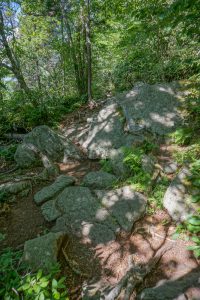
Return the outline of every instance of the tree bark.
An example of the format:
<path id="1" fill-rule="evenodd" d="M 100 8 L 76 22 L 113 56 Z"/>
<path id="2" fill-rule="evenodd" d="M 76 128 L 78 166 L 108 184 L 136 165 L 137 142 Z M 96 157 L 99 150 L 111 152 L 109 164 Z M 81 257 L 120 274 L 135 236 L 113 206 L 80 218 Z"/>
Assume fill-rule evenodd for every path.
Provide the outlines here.
<path id="1" fill-rule="evenodd" d="M 4 23 L 2 11 L 0 9 L 0 34 L 3 45 L 4 48 L 8 59 L 9 59 L 11 66 L 12 67 L 6 66 L 4 66 L 11 70 L 17 79 L 22 90 L 24 90 L 28 95 L 30 92 L 30 91 L 26 83 L 22 73 L 21 70 L 19 61 L 16 58 L 8 43 L 5 33 Z"/>
<path id="2" fill-rule="evenodd" d="M 85 0 L 86 2 L 86 20 L 85 24 L 86 32 L 86 37 L 87 55 L 87 87 L 88 101 L 91 102 L 92 100 L 92 65 L 91 50 L 91 46 L 90 29 L 90 0 Z"/>

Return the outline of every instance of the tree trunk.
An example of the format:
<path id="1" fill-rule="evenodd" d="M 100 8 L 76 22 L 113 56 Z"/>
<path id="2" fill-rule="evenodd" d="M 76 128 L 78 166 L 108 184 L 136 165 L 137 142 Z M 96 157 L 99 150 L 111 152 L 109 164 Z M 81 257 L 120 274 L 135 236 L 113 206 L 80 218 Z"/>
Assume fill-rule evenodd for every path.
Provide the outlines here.
<path id="1" fill-rule="evenodd" d="M 11 69 L 13 73 L 17 79 L 22 90 L 24 90 L 28 95 L 30 92 L 30 91 L 26 83 L 22 73 L 21 70 L 19 61 L 15 58 L 14 54 L 9 45 L 5 34 L 4 27 L 4 23 L 2 11 L 0 9 L 0 35 L 2 40 L 3 46 L 5 49 L 6 54 L 8 59 L 9 59 L 11 66 L 10 71 Z"/>
<path id="2" fill-rule="evenodd" d="M 87 85 L 88 101 L 91 102 L 92 100 L 92 66 L 91 51 L 91 47 L 90 30 L 90 0 L 85 0 L 86 2 L 86 20 L 85 24 L 86 32 L 86 37 L 87 55 Z"/>

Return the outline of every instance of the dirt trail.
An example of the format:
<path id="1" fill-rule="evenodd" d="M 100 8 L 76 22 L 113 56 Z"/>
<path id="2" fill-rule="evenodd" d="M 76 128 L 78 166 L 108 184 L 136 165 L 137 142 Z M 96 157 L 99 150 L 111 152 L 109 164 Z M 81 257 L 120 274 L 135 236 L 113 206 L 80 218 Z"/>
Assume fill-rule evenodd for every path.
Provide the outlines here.
<path id="1" fill-rule="evenodd" d="M 168 214 L 165 211 L 159 210 L 152 214 L 148 214 L 136 223 L 131 233 L 119 232 L 116 240 L 94 248 L 81 244 L 76 238 L 69 240 L 66 249 L 67 254 L 71 261 L 74 261 L 81 271 L 79 276 L 67 263 L 63 256 L 59 256 L 63 268 L 63 272 L 67 277 L 67 284 L 69 288 L 70 299 L 81 299 L 81 286 L 86 278 L 80 274 L 88 273 L 90 278 L 101 277 L 105 284 L 113 285 L 117 283 L 124 275 L 129 268 L 131 264 L 143 265 L 148 263 L 158 250 L 168 249 L 162 257 L 156 269 L 151 275 L 146 278 L 139 290 L 159 284 L 167 279 L 175 280 L 189 273 L 193 270 L 199 267 L 199 263 L 194 257 L 191 252 L 185 248 L 191 243 L 185 240 L 182 234 L 182 239 L 174 240 L 173 235 L 176 229 Z M 33 195 L 43 186 L 37 186 L 28 197 L 21 199 L 18 197 L 14 203 L 8 204 L 7 208 L 2 206 L 0 212 L 0 223 L 1 233 L 5 234 L 5 238 L 0 245 L 0 249 L 7 247 L 12 247 L 16 249 L 22 248 L 25 241 L 46 233 L 54 224 L 45 222 L 40 209 L 33 201 Z M 99 170 L 100 166 L 98 161 L 87 160 L 80 162 L 70 162 L 66 164 L 59 164 L 61 174 L 65 174 L 73 176 L 77 179 L 76 184 L 80 184 L 81 180 L 86 173 L 90 171 Z M 86 119 L 95 113 L 86 107 L 83 107 L 80 111 L 69 115 L 61 124 L 62 130 L 77 127 L 77 118 L 82 126 L 86 126 Z M 170 146 L 162 145 L 159 158 L 159 162 L 170 161 L 171 151 Z"/>

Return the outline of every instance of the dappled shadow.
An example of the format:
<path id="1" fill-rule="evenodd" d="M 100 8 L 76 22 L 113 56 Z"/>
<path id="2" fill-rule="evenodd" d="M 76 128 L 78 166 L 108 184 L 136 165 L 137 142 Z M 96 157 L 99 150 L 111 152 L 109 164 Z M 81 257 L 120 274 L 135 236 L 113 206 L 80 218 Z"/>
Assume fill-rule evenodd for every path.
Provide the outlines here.
<path id="1" fill-rule="evenodd" d="M 132 91 L 119 95 L 118 100 L 119 105 L 122 107 L 127 123 L 127 130 L 133 133 L 139 132 L 146 129 L 160 135 L 166 134 L 173 131 L 181 121 L 181 117 L 179 111 L 178 111 L 181 104 L 181 99 L 184 94 L 183 92 L 180 92 L 180 86 L 176 83 L 172 83 L 168 84 L 160 84 L 152 85 L 144 84 L 136 85 Z"/>

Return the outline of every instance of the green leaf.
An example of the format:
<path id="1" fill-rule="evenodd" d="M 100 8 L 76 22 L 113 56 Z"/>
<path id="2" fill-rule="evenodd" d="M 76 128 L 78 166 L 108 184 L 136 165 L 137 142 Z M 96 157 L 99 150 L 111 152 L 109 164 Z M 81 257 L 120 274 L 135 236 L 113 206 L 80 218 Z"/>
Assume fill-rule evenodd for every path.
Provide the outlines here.
<path id="1" fill-rule="evenodd" d="M 45 282 L 41 282 L 40 285 L 42 288 L 46 288 L 48 286 L 49 282 L 50 281 L 43 281 Z"/>
<path id="2" fill-rule="evenodd" d="M 60 292 L 56 291 L 53 293 L 53 296 L 55 300 L 59 300 L 60 298 Z"/>
<path id="3" fill-rule="evenodd" d="M 52 288 L 56 289 L 58 285 L 58 283 L 56 279 L 53 279 L 52 282 Z"/>
<path id="4" fill-rule="evenodd" d="M 192 241 L 197 242 L 195 243 L 200 243 L 200 237 L 194 236 L 192 237 Z"/>
<path id="5" fill-rule="evenodd" d="M 42 270 L 39 270 L 37 274 L 36 279 L 39 280 L 42 276 Z"/>
<path id="6" fill-rule="evenodd" d="M 39 298 L 39 300 L 45 300 L 45 297 L 43 292 L 41 292 Z"/>

